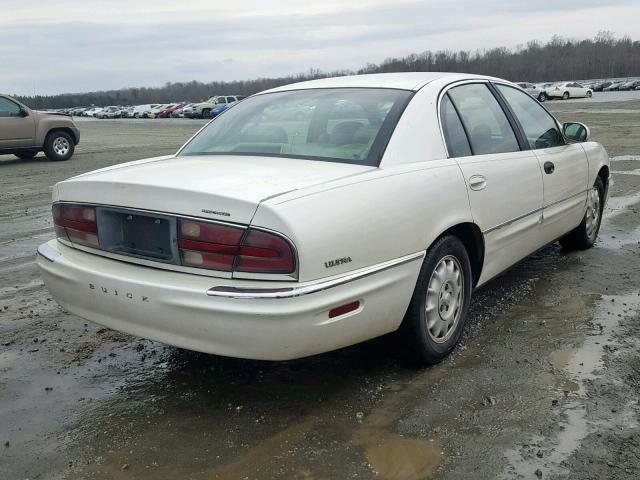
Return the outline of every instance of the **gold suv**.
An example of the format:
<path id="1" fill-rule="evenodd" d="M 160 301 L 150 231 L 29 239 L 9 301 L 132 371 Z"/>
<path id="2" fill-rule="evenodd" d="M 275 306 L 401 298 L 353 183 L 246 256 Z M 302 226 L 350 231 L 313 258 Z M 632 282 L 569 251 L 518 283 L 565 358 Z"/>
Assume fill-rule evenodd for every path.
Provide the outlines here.
<path id="1" fill-rule="evenodd" d="M 61 161 L 69 159 L 73 155 L 74 150 L 80 139 L 80 132 L 70 117 L 62 114 L 36 112 L 11 97 L 0 95 L 0 154 L 13 154 L 20 158 L 25 159 L 33 158 L 38 152 L 43 150 L 48 159 L 54 161 Z"/>

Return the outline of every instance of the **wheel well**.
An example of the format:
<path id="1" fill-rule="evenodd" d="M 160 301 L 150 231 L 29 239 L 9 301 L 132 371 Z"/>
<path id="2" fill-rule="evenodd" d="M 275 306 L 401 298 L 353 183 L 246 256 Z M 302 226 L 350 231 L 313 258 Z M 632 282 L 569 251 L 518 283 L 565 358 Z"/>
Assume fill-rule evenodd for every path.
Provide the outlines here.
<path id="1" fill-rule="evenodd" d="M 67 133 L 72 139 L 74 143 L 74 145 L 77 144 L 74 132 L 69 128 L 65 127 L 54 127 L 48 131 L 46 136 L 45 137 L 45 142 L 50 135 L 55 132 L 60 131 Z"/>
<path id="2" fill-rule="evenodd" d="M 602 166 L 598 173 L 598 178 L 599 176 L 602 181 L 605 189 L 605 199 L 609 186 L 609 176 L 610 174 L 609 167 L 605 165 L 606 166 Z"/>
<path id="3" fill-rule="evenodd" d="M 601 179 L 604 185 L 607 186 L 607 185 L 609 178 L 609 174 L 610 174 L 608 166 L 605 165 L 599 170 L 598 175 Z"/>
<path id="4" fill-rule="evenodd" d="M 468 253 L 471 265 L 473 280 L 473 287 L 477 284 L 481 274 L 484 262 L 484 256 L 485 252 L 484 239 L 480 229 L 475 223 L 462 223 L 449 228 L 440 236 L 449 235 L 453 235 L 459 238 L 464 245 Z"/>

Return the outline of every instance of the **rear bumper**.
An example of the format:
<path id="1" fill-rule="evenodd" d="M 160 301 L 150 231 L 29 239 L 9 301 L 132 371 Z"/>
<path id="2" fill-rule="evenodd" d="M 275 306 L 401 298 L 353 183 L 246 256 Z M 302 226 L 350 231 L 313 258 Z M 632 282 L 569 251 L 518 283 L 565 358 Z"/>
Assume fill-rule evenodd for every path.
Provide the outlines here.
<path id="1" fill-rule="evenodd" d="M 73 249 L 53 240 L 39 247 L 37 261 L 47 288 L 61 305 L 78 316 L 113 329 L 187 349 L 227 356 L 266 360 L 286 360 L 325 352 L 360 342 L 392 331 L 398 328 L 411 298 L 423 256 L 422 252 L 358 272 L 307 283 L 283 282 L 246 281 L 221 279 L 156 269 L 125 263 Z M 328 318 L 328 310 L 356 300 L 361 302 L 357 310 L 335 318 Z"/>

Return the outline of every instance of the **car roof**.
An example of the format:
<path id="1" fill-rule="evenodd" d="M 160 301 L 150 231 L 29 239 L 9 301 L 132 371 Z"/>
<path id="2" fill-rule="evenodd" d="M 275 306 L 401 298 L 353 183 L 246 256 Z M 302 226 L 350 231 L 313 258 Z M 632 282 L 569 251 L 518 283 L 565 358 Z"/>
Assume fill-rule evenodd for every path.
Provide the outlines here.
<path id="1" fill-rule="evenodd" d="M 399 89 L 417 91 L 425 85 L 436 80 L 447 78 L 453 81 L 468 79 L 490 79 L 499 80 L 493 77 L 459 73 L 437 72 L 404 72 L 400 73 L 389 73 L 343 76 L 319 79 L 290 84 L 274 88 L 260 93 L 270 93 L 282 91 L 305 89 L 326 88 L 384 88 Z"/>

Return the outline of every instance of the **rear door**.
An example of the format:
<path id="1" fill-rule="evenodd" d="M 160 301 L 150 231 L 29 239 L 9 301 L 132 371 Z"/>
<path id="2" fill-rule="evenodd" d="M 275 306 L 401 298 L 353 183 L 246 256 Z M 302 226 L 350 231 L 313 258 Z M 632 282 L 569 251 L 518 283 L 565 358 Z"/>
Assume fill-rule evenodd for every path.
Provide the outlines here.
<path id="1" fill-rule="evenodd" d="M 35 138 L 35 121 L 33 116 L 23 111 L 19 105 L 13 101 L 5 97 L 0 97 L 0 148 L 29 147 L 34 145 Z"/>
<path id="2" fill-rule="evenodd" d="M 509 106 L 532 151 L 538 159 L 543 175 L 544 195 L 542 231 L 546 242 L 553 241 L 578 225 L 583 217 L 587 193 L 588 175 L 588 161 L 584 150 L 580 144 L 566 144 L 555 119 L 537 102 L 516 89 L 507 85 L 496 84 L 497 91 L 502 95 Z"/>
<path id="3" fill-rule="evenodd" d="M 482 231 L 485 239 L 485 263 L 480 283 L 491 278 L 534 251 L 541 245 L 540 232 L 541 209 L 543 200 L 542 176 L 537 158 L 531 151 L 521 151 L 521 144 L 508 117 L 487 83 L 467 83 L 450 88 L 441 100 L 441 118 L 449 156 L 456 157 L 465 179 L 473 218 Z"/>

